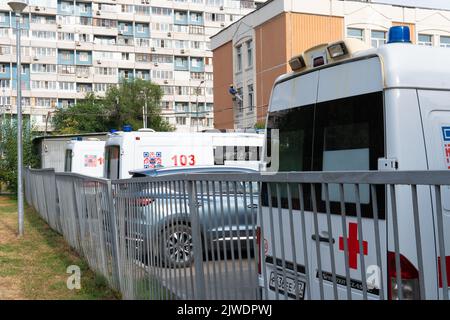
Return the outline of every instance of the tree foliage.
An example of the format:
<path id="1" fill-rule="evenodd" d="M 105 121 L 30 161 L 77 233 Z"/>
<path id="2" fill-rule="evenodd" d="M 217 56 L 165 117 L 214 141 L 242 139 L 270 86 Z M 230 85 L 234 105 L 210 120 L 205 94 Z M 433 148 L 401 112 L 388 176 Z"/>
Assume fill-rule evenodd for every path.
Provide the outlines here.
<path id="1" fill-rule="evenodd" d="M 0 142 L 0 181 L 6 184 L 8 190 L 15 193 L 17 190 L 17 131 L 17 122 L 15 118 L 2 119 Z M 39 161 L 37 153 L 33 148 L 32 141 L 34 134 L 33 126 L 28 118 L 24 118 L 22 123 L 23 141 L 23 166 L 28 166 L 37 167 Z"/>
<path id="2" fill-rule="evenodd" d="M 173 131 L 175 128 L 161 117 L 160 105 L 163 94 L 162 90 L 158 85 L 148 81 L 138 79 L 134 80 L 121 82 L 118 86 L 113 86 L 108 89 L 104 98 L 100 98 L 91 93 L 87 94 L 84 100 L 80 101 L 72 107 L 57 110 L 53 118 L 53 125 L 57 133 L 66 133 L 105 132 L 112 128 L 119 129 L 125 124 L 130 124 L 136 130 L 143 127 L 143 107 L 147 107 L 147 127 L 151 128 L 157 131 Z"/>

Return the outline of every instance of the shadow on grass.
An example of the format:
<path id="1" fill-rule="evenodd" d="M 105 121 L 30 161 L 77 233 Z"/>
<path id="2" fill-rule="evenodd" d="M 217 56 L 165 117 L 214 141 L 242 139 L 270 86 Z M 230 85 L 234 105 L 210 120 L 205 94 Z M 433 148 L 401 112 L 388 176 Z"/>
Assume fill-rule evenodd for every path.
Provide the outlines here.
<path id="1" fill-rule="evenodd" d="M 49 225 L 41 218 L 33 208 L 26 206 L 25 217 L 25 224 L 29 228 L 28 232 L 36 232 L 42 239 L 45 243 L 52 251 L 52 255 L 48 255 L 43 259 L 43 263 L 50 265 L 54 264 L 63 265 L 67 268 L 68 266 L 75 265 L 79 267 L 82 275 L 82 289 L 72 298 L 77 299 L 121 299 L 120 293 L 110 288 L 107 280 L 104 276 L 94 272 L 89 268 L 88 264 L 83 257 L 78 254 L 75 250 L 68 245 L 62 235 L 51 229 Z M 60 289 L 68 290 L 65 283 L 54 284 Z M 29 247 L 33 247 L 33 243 L 28 243 Z M 25 233 L 28 231 L 25 228 Z M 27 241 L 34 241 L 32 239 Z M 27 237 L 25 236 L 25 242 Z"/>

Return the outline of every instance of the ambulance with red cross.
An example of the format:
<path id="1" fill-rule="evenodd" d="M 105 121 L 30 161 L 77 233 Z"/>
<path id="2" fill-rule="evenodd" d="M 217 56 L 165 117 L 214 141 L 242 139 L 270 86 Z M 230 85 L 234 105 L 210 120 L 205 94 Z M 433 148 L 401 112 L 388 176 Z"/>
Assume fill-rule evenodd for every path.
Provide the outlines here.
<path id="1" fill-rule="evenodd" d="M 264 134 L 255 132 L 222 132 L 213 130 L 209 132 L 192 132 L 188 133 L 176 132 L 156 132 L 151 129 L 140 129 L 134 132 L 130 126 L 125 125 L 122 131 L 113 132 L 109 136 L 105 146 L 105 159 L 104 178 L 119 179 L 131 177 L 129 170 L 146 169 L 165 167 L 185 167 L 215 165 L 239 166 L 258 170 L 261 161 L 262 147 L 264 143 Z"/>
<path id="2" fill-rule="evenodd" d="M 411 45 L 408 27 L 392 27 L 389 32 L 388 43 L 377 48 L 367 48 L 360 40 L 350 39 L 314 47 L 289 61 L 293 72 L 278 77 L 273 86 L 267 118 L 265 150 L 276 140 L 279 147 L 278 172 L 331 171 L 406 170 L 450 170 L 450 49 Z M 297 188 L 289 197 L 286 191 L 263 183 L 261 197 L 262 208 L 257 227 L 257 243 L 259 247 L 259 282 L 263 299 L 363 299 L 362 273 L 369 279 L 383 279 L 382 286 L 376 282 L 367 283 L 366 299 L 397 299 L 400 288 L 403 299 L 442 299 L 449 286 L 443 288 L 436 220 L 436 198 L 433 187 L 417 186 L 419 217 L 422 239 L 424 288 L 419 288 L 418 263 L 411 200 L 408 186 L 396 186 L 396 207 L 398 218 L 401 288 L 398 286 L 391 217 L 392 205 L 385 185 L 377 185 L 377 197 L 379 237 L 375 240 L 373 205 L 373 196 L 368 185 L 360 184 L 359 197 L 362 219 L 360 224 L 355 214 L 347 213 L 344 230 L 340 207 L 340 195 L 345 194 L 345 203 L 355 206 L 356 201 L 352 186 L 344 186 L 344 193 L 335 185 L 329 185 L 329 199 L 330 209 L 326 207 L 323 185 L 317 185 L 312 196 L 312 188 L 303 190 L 303 216 Z M 450 188 L 442 186 L 442 217 L 447 277 L 450 286 Z M 377 263 L 376 246 L 377 241 L 381 249 L 381 266 Z M 291 222 L 295 239 L 289 239 Z M 331 221 L 327 221 L 327 209 L 331 212 Z M 331 227 L 333 239 L 328 234 Z M 290 221 L 289 208 L 293 214 Z M 278 137 L 270 138 L 276 132 Z M 361 260 L 365 267 L 362 271 Z"/>
<path id="3" fill-rule="evenodd" d="M 89 138 L 84 141 L 81 137 L 67 142 L 65 149 L 64 168 L 64 172 L 72 172 L 94 177 L 103 177 L 104 161 L 104 152 L 105 142 L 94 138 Z"/>

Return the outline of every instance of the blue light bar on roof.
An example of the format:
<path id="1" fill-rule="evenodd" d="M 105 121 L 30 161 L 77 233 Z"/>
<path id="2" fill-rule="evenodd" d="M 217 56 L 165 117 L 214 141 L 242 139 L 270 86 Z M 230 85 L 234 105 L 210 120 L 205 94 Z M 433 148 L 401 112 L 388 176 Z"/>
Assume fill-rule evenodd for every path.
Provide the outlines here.
<path id="1" fill-rule="evenodd" d="M 132 130 L 132 126 L 130 125 L 124 125 L 123 127 L 123 131 L 126 132 L 131 132 Z"/>
<path id="2" fill-rule="evenodd" d="M 410 36 L 410 30 L 408 26 L 394 26 L 389 29 L 388 40 L 387 44 L 388 43 L 411 43 Z"/>

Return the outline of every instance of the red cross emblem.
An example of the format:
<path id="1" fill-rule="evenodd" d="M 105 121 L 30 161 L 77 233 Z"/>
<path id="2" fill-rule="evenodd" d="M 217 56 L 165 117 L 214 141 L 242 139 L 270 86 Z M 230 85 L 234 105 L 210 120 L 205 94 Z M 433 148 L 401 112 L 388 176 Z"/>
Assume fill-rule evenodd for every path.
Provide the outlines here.
<path id="1" fill-rule="evenodd" d="M 357 223 L 349 223 L 349 236 L 347 239 L 347 247 L 348 251 L 349 267 L 352 269 L 357 269 L 358 267 L 357 259 L 357 255 L 360 254 L 359 247 L 359 241 L 357 237 L 357 231 L 358 227 Z M 366 255 L 368 254 L 368 245 L 367 241 L 362 241 L 363 249 L 363 254 Z M 344 251 L 344 238 L 339 236 L 339 250 Z"/>

